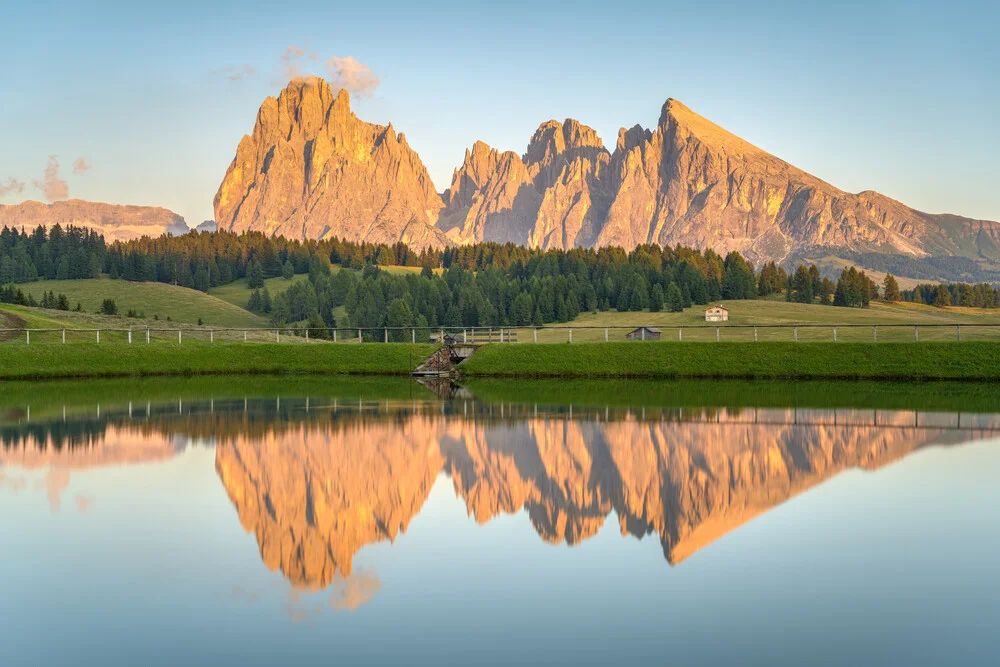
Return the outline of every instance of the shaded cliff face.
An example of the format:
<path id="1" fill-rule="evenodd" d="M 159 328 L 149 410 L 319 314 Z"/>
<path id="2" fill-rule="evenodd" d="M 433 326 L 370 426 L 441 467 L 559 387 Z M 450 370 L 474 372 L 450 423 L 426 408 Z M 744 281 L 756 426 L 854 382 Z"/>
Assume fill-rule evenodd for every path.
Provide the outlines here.
<path id="1" fill-rule="evenodd" d="M 745 415 L 722 411 L 692 423 L 625 421 L 605 423 L 559 419 L 536 419 L 499 425 L 427 415 L 403 417 L 394 422 L 359 422 L 335 431 L 297 429 L 262 438 L 235 438 L 218 446 L 215 466 L 245 529 L 255 534 L 264 562 L 298 586 L 318 588 L 351 571 L 353 556 L 366 545 L 395 538 L 421 509 L 438 474 L 446 472 L 471 517 L 483 525 L 497 516 L 525 511 L 537 534 L 551 544 L 577 544 L 597 533 L 613 509 L 623 535 L 657 535 L 667 560 L 675 564 L 765 511 L 849 468 L 871 469 L 892 462 L 925 445 L 948 441 L 943 430 L 913 428 L 914 413 L 880 413 L 878 426 L 865 420 L 834 424 L 827 414 L 816 419 L 771 410 L 765 423 L 747 423 Z"/>
<path id="2" fill-rule="evenodd" d="M 340 238 L 356 241 L 391 243 L 403 241 L 417 248 L 443 245 L 444 236 L 432 227 L 443 204 L 418 156 L 392 127 L 363 122 L 351 111 L 349 95 L 344 89 L 335 94 L 322 78 L 292 80 L 276 99 L 268 96 L 260 108 L 252 134 L 244 136 L 214 200 L 215 218 L 219 228 L 237 232 L 250 230 L 293 238 Z"/>
<path id="3" fill-rule="evenodd" d="M 0 227 L 24 228 L 27 232 L 40 226 L 48 228 L 57 224 L 64 226 L 71 225 L 93 229 L 103 235 L 108 242 L 135 239 L 145 236 L 158 237 L 165 233 L 176 235 L 187 233 L 189 229 L 184 218 L 164 208 L 154 207 L 117 205 L 71 199 L 47 204 L 35 201 L 28 201 L 15 205 L 0 205 Z"/>

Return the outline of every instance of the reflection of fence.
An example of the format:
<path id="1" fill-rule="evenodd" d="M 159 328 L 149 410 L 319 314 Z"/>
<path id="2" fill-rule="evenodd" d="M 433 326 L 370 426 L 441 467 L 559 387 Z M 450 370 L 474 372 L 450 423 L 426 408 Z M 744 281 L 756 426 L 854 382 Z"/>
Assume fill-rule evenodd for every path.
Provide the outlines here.
<path id="1" fill-rule="evenodd" d="M 599 326 L 549 325 L 533 327 L 387 327 L 321 328 L 284 327 L 276 328 L 92 328 L 0 329 L 0 341 L 28 344 L 49 343 L 119 343 L 200 342 L 349 343 L 436 342 L 482 344 L 487 343 L 558 343 L 622 341 L 628 339 L 640 341 L 711 342 L 898 342 L 1000 340 L 1000 323 L 928 323 L 914 324 L 878 323 L 874 324 L 804 324 L 633 326 Z"/>

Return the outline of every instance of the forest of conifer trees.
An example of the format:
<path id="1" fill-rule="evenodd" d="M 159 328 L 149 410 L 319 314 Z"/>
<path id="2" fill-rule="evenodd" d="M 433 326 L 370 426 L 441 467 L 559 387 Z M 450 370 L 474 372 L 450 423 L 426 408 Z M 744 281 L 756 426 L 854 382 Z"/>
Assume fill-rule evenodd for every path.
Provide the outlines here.
<path id="1" fill-rule="evenodd" d="M 221 231 L 149 238 L 106 244 L 103 237 L 83 228 L 56 226 L 48 231 L 40 227 L 30 233 L 7 228 L 0 231 L 0 286 L 39 280 L 93 278 L 103 274 L 118 280 L 163 282 L 204 291 L 245 278 L 251 291 L 248 307 L 281 325 L 305 321 L 316 326 L 516 326 L 572 321 L 580 312 L 619 311 L 680 311 L 696 303 L 784 296 L 787 301 L 849 307 L 867 307 L 871 301 L 886 297 L 936 305 L 1000 306 L 1000 292 L 989 285 L 923 285 L 900 294 L 894 279 L 881 287 L 856 267 L 845 268 L 836 283 L 813 266 L 800 265 L 790 272 L 770 261 L 757 269 L 737 251 L 722 257 L 713 251 L 643 245 L 630 252 L 615 248 L 540 251 L 510 244 L 487 243 L 416 252 L 403 245 L 360 244 L 336 240 L 298 241 L 251 232 L 239 234 Z M 266 278 L 302 276 L 285 292 L 272 298 L 265 286 Z M 390 266 L 423 267 L 407 274 L 382 270 Z M 347 320 L 336 322 L 333 309 L 342 308 Z M 0 297 L 18 298 L 9 287 Z"/>

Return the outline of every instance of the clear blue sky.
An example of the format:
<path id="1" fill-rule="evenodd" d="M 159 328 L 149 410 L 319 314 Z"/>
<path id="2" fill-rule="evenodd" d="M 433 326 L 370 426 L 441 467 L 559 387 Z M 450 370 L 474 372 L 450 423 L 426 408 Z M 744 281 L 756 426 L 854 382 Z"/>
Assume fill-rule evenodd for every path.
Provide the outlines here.
<path id="1" fill-rule="evenodd" d="M 422 156 L 439 190 L 446 188 L 467 147 L 479 138 L 498 148 L 523 152 L 534 129 L 546 119 L 573 117 L 596 128 L 611 149 L 620 126 L 654 126 L 665 98 L 672 97 L 753 143 L 846 190 L 876 189 L 919 209 L 1000 220 L 1000 49 L 996 38 L 1000 15 L 993 2 L 665 2 L 450 2 L 408 3 L 270 2 L 34 2 L 11 3 L 3 9 L 4 39 L 0 49 L 0 125 L 5 131 L 0 157 L 0 187 L 11 177 L 27 184 L 22 194 L 7 192 L 0 204 L 44 196 L 31 182 L 42 179 L 49 155 L 57 155 L 72 197 L 120 203 L 163 205 L 181 214 L 193 225 L 212 216 L 212 199 L 242 135 L 251 131 L 260 101 L 279 90 L 281 56 L 291 44 L 318 55 L 318 62 L 300 59 L 304 69 L 322 75 L 327 58 L 350 56 L 370 67 L 381 83 L 369 99 L 355 97 L 354 108 L 364 120 L 393 124 Z M 236 82 L 226 78 L 226 69 L 250 65 L 257 73 Z M 84 156 L 93 168 L 73 174 L 73 161 Z"/>

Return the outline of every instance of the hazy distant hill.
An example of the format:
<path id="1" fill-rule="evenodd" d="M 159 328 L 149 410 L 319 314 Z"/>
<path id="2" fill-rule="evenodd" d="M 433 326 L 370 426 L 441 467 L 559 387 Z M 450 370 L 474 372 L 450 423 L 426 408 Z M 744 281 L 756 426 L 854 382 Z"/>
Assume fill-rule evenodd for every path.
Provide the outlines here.
<path id="1" fill-rule="evenodd" d="M 97 230 L 109 241 L 133 239 L 146 235 L 154 237 L 167 233 L 177 235 L 187 233 L 189 230 L 184 218 L 164 208 L 143 206 L 119 205 L 71 199 L 47 204 L 35 201 L 28 201 L 15 205 L 0 205 L 0 227 L 7 226 L 30 230 L 40 225 L 50 227 L 56 224 L 81 226 Z"/>

